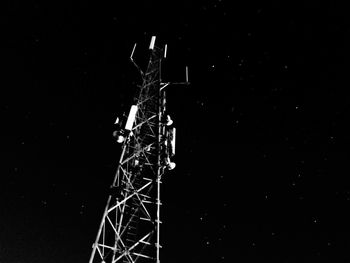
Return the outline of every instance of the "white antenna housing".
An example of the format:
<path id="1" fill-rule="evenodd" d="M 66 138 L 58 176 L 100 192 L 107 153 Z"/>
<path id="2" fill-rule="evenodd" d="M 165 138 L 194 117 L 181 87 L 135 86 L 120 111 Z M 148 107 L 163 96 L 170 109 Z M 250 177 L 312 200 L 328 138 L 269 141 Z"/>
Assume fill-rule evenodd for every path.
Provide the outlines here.
<path id="1" fill-rule="evenodd" d="M 172 134 L 171 144 L 172 152 L 173 157 L 175 154 L 175 150 L 176 134 L 176 129 L 177 128 L 173 127 Z"/>
<path id="2" fill-rule="evenodd" d="M 129 114 L 125 128 L 125 129 L 130 131 L 132 130 L 134 121 L 135 121 L 137 109 L 138 109 L 137 105 L 132 105 L 130 110 Z"/>
<path id="3" fill-rule="evenodd" d="M 186 81 L 188 84 L 188 66 L 186 66 Z"/>
<path id="4" fill-rule="evenodd" d="M 166 43 L 164 50 L 164 58 L 166 58 L 167 54 L 167 45 Z"/>
<path id="5" fill-rule="evenodd" d="M 155 49 L 154 48 L 156 37 L 157 36 L 152 36 L 149 48 L 151 50 Z"/>

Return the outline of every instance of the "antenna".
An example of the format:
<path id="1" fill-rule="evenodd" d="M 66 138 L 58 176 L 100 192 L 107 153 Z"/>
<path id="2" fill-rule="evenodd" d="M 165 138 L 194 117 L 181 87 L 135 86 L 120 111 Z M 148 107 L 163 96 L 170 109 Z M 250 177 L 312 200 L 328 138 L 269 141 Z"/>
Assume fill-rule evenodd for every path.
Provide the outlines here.
<path id="1" fill-rule="evenodd" d="M 173 127 L 172 134 L 171 144 L 172 150 L 172 155 L 175 155 L 175 151 L 176 139 L 176 129 L 177 128 Z"/>
<path id="2" fill-rule="evenodd" d="M 130 57 L 130 59 L 131 61 L 138 70 L 140 73 L 142 77 L 144 73 L 143 72 L 141 69 L 136 63 L 133 59 L 133 57 L 136 47 L 137 43 L 135 43 L 132 50 Z"/>
<path id="3" fill-rule="evenodd" d="M 133 55 L 136 48 L 137 43 L 135 43 L 133 48 L 132 51 L 131 56 L 130 54 L 130 58 L 133 62 Z"/>
<path id="4" fill-rule="evenodd" d="M 136 105 L 132 105 L 130 110 L 129 114 L 125 128 L 127 130 L 131 131 L 133 126 L 133 124 L 135 120 L 136 114 L 138 107 Z"/>
<path id="5" fill-rule="evenodd" d="M 151 50 L 155 49 L 154 48 L 156 37 L 157 36 L 152 36 L 149 48 Z"/>
<path id="6" fill-rule="evenodd" d="M 189 84 L 188 77 L 188 66 L 186 66 L 186 83 Z"/>
<path id="7" fill-rule="evenodd" d="M 164 58 L 166 58 L 167 52 L 167 45 L 166 43 L 164 50 Z"/>

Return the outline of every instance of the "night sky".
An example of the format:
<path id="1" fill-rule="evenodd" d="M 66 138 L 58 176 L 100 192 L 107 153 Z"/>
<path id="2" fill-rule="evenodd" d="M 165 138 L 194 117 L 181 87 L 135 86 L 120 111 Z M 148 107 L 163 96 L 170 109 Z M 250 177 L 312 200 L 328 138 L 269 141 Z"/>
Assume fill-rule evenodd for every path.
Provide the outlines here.
<path id="1" fill-rule="evenodd" d="M 350 118 L 349 74 L 350 48 L 348 9 L 334 1 L 307 1 L 234 1 L 222 0 L 194 2 L 182 1 L 85 1 L 9 1 L 1 11 L 2 37 L 1 61 L 3 65 L 1 81 L 0 259 L 0 263 L 82 263 L 88 261 L 108 195 L 107 190 L 113 179 L 121 149 L 112 136 L 115 118 L 128 111 L 141 80 L 129 59 L 133 44 L 138 42 L 135 59 L 144 69 L 148 60 L 148 47 L 152 34 L 157 36 L 156 45 L 168 44 L 168 56 L 163 69 L 163 80 L 168 81 L 185 81 L 185 65 L 189 66 L 190 86 L 169 86 L 168 91 L 168 109 L 177 129 L 176 168 L 164 177 L 162 187 L 162 263 L 265 262 L 295 263 L 300 262 L 350 262 L 350 170 L 349 166 Z"/>

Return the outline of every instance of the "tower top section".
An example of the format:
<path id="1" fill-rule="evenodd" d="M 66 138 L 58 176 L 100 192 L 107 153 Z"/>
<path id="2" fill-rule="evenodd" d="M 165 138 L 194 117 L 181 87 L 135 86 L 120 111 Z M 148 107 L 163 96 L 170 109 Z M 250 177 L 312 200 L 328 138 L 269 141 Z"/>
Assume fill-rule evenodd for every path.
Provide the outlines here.
<path id="1" fill-rule="evenodd" d="M 158 46 L 156 46 L 156 36 L 152 36 L 150 42 L 149 46 L 149 50 L 151 50 L 152 54 L 149 63 L 150 63 L 155 60 L 161 60 L 167 58 L 168 46 L 166 43 L 162 48 Z M 166 86 L 170 84 L 176 85 L 178 84 L 185 85 L 189 85 L 189 77 L 188 66 L 185 66 L 185 81 L 179 82 L 167 82 L 163 83 L 163 82 L 160 84 L 166 84 Z M 135 43 L 131 52 L 130 57 L 131 62 L 133 63 L 140 73 L 142 77 L 144 77 L 144 73 L 142 70 L 135 61 L 134 58 L 135 50 L 136 52 L 137 43 Z"/>

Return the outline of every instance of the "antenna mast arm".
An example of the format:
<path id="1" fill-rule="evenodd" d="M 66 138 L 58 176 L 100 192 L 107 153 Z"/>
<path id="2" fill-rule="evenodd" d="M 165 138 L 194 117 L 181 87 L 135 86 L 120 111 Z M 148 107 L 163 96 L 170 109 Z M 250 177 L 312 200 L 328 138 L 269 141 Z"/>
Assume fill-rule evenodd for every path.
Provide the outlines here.
<path id="1" fill-rule="evenodd" d="M 131 53 L 130 58 L 131 61 L 138 70 L 143 78 L 144 74 L 142 70 L 141 69 L 134 60 L 133 57 L 136 47 L 137 43 L 135 43 L 133 49 Z"/>

